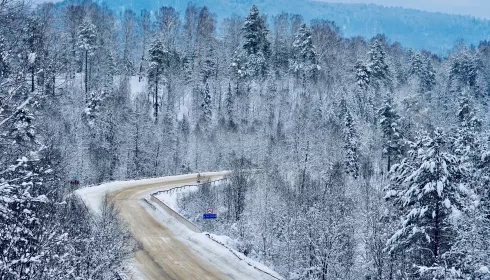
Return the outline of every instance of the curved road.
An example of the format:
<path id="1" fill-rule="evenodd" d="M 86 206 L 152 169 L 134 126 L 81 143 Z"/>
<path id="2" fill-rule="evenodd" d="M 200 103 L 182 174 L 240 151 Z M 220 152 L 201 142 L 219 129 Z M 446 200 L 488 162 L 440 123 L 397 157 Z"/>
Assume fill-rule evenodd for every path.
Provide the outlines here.
<path id="1" fill-rule="evenodd" d="M 187 184 L 195 184 L 196 177 L 179 178 L 159 183 L 134 184 L 130 187 L 119 190 L 112 191 L 110 195 L 115 201 L 122 217 L 128 225 L 129 229 L 133 236 L 140 245 L 140 249 L 135 254 L 135 261 L 138 268 L 148 279 L 162 280 L 185 279 L 198 279 L 202 280 L 213 279 L 231 279 L 229 275 L 226 275 L 217 268 L 196 255 L 184 244 L 166 227 L 154 218 L 141 204 L 141 198 L 153 192 Z M 205 177 L 214 180 L 223 177 L 227 173 Z"/>

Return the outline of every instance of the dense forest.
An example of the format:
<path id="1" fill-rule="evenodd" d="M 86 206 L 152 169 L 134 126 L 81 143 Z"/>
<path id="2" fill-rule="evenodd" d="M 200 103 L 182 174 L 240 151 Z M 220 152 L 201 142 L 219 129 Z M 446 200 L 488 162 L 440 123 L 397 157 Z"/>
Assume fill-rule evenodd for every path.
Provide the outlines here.
<path id="1" fill-rule="evenodd" d="M 380 34 L 369 40 L 360 37 L 344 38 L 339 28 L 324 18 L 305 23 L 301 15 L 279 14 L 266 19 L 254 5 L 248 14 L 217 21 L 212 9 L 189 4 L 184 14 L 165 6 L 156 11 L 114 11 L 90 1 L 32 6 L 17 0 L 0 0 L 0 252 L 0 279 L 122 279 L 124 266 L 135 246 L 108 198 L 100 214 L 94 217 L 73 193 L 77 181 L 86 186 L 108 181 L 217 170 L 234 170 L 228 183 L 219 188 L 206 188 L 181 199 L 187 215 L 201 212 L 206 203 L 215 205 L 223 219 L 207 229 L 237 239 L 239 251 L 270 266 L 287 279 L 490 279 L 490 191 L 489 103 L 490 91 L 490 43 L 483 40 L 479 46 L 470 48 L 458 41 L 448 58 L 412 50 Z"/>

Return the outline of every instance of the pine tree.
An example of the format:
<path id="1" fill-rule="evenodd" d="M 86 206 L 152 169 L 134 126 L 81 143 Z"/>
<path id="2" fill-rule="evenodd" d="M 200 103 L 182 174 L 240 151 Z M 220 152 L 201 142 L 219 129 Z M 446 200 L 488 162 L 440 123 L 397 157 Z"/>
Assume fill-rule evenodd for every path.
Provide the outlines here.
<path id="1" fill-rule="evenodd" d="M 38 19 L 33 18 L 28 20 L 26 31 L 27 35 L 26 41 L 27 51 L 26 55 L 27 59 L 28 66 L 30 70 L 31 78 L 31 92 L 35 91 L 35 79 L 36 73 L 41 66 L 41 62 L 43 54 L 43 39 L 42 25 Z"/>
<path id="2" fill-rule="evenodd" d="M 202 118 L 203 122 L 208 124 L 211 121 L 212 117 L 212 102 L 208 83 L 206 83 L 204 92 L 203 93 L 203 101 L 201 105 L 202 109 Z"/>
<path id="3" fill-rule="evenodd" d="M 87 20 L 82 23 L 79 28 L 78 35 L 78 41 L 79 39 L 78 45 L 80 49 L 84 52 L 85 60 L 85 89 L 86 99 L 88 99 L 89 81 L 88 73 L 89 65 L 88 57 L 94 55 L 94 51 L 96 48 L 97 33 L 96 26 Z"/>
<path id="4" fill-rule="evenodd" d="M 318 71 L 320 67 L 317 63 L 317 55 L 313 44 L 311 30 L 306 24 L 302 24 L 296 35 L 295 33 L 295 39 L 292 46 L 293 59 L 290 68 L 294 73 L 298 73 L 303 79 L 303 83 L 306 78 L 314 77 L 316 72 Z"/>
<path id="5" fill-rule="evenodd" d="M 354 122 L 353 118 L 346 105 L 344 100 L 343 102 L 343 135 L 345 155 L 344 164 L 346 172 L 352 176 L 355 180 L 359 174 L 359 142 L 357 132 L 355 128 Z"/>
<path id="6" fill-rule="evenodd" d="M 386 197 L 403 215 L 399 223 L 399 228 L 388 241 L 387 248 L 391 253 L 399 251 L 409 252 L 409 259 L 420 269 L 416 272 L 422 273 L 432 270 L 437 276 L 444 267 L 450 267 L 454 260 L 445 254 L 450 250 L 453 243 L 457 238 L 455 230 L 451 222 L 453 217 L 462 210 L 465 197 L 468 193 L 465 185 L 466 171 L 461 165 L 461 160 L 448 149 L 446 137 L 442 130 L 436 129 L 433 137 L 427 136 L 413 143 L 407 157 L 392 167 L 390 178 L 391 183 L 387 191 Z"/>
<path id="7" fill-rule="evenodd" d="M 465 46 L 461 51 L 455 54 L 451 59 L 451 64 L 449 72 L 449 79 L 450 87 L 452 87 L 453 91 L 460 91 L 464 87 L 468 87 L 472 88 L 476 86 L 476 84 L 480 67 L 480 60 L 477 54 L 473 54 L 468 51 Z"/>
<path id="8" fill-rule="evenodd" d="M 390 82 L 390 74 L 388 65 L 386 61 L 386 56 L 382 42 L 378 40 L 374 40 L 371 46 L 370 50 L 368 54 L 368 65 L 371 75 L 372 79 L 371 80 L 377 83 L 379 87 L 381 85 L 378 83 L 383 83 L 387 86 Z"/>
<path id="9" fill-rule="evenodd" d="M 169 61 L 168 60 L 169 54 L 167 49 L 164 44 L 162 40 L 156 39 L 151 45 L 149 51 L 149 60 L 150 64 L 149 69 L 149 75 L 153 81 L 153 85 L 149 85 L 154 87 L 153 102 L 155 120 L 157 123 L 158 119 L 159 105 L 158 86 L 160 82 L 160 75 L 162 75 L 164 71 L 164 67 L 168 65 Z"/>
<path id="10" fill-rule="evenodd" d="M 248 77 L 254 77 L 258 75 L 265 76 L 268 67 L 267 63 L 270 56 L 270 43 L 267 38 L 269 30 L 267 29 L 265 20 L 259 13 L 257 6 L 253 5 L 250 10 L 250 12 L 245 21 L 243 28 L 245 42 L 242 46 L 246 53 L 246 69 Z"/>
<path id="11" fill-rule="evenodd" d="M 2 252 L 2 257 L 0 260 L 0 275 L 6 279 L 30 279 L 37 266 L 45 257 L 46 252 L 42 250 L 42 241 L 43 218 L 40 211 L 48 202 L 48 199 L 45 194 L 39 191 L 43 184 L 43 174 L 49 170 L 38 169 L 38 162 L 37 153 L 32 153 L 27 157 L 18 158 L 17 164 L 12 165 L 0 175 L 0 222 L 2 226 L 0 229 L 0 249 Z"/>
<path id="12" fill-rule="evenodd" d="M 457 114 L 459 121 L 459 126 L 457 129 L 455 143 L 454 142 L 456 154 L 462 156 L 464 161 L 468 164 L 470 169 L 473 169 L 478 163 L 481 157 L 482 148 L 482 144 L 479 139 L 481 130 L 483 123 L 477 116 L 476 111 L 471 103 L 469 96 L 464 93 L 460 100 L 459 110 Z"/>
<path id="13" fill-rule="evenodd" d="M 432 91 L 432 90 L 436 84 L 436 78 L 435 71 L 432 65 L 431 59 L 427 57 L 425 60 L 424 67 L 424 71 L 421 77 L 419 78 L 421 79 L 420 84 L 420 88 L 421 92 L 427 92 Z"/>
<path id="14" fill-rule="evenodd" d="M 404 143 L 399 126 L 399 117 L 393 107 L 392 100 L 388 99 L 383 106 L 378 112 L 380 119 L 379 123 L 382 131 L 384 140 L 383 145 L 383 154 L 387 159 L 387 171 L 389 172 L 393 163 L 398 160 L 401 156 L 403 152 L 403 147 Z"/>
<path id="15" fill-rule="evenodd" d="M 197 43 L 200 72 L 202 79 L 204 85 L 211 76 L 212 76 L 216 69 L 215 40 L 216 19 L 214 17 L 209 11 L 207 7 L 203 7 L 200 12 L 198 17 L 197 24 Z"/>
<path id="16" fill-rule="evenodd" d="M 418 52 L 416 53 L 412 53 L 409 59 L 409 75 L 417 77 L 419 79 L 420 85 L 419 90 L 423 93 L 431 91 L 436 83 L 435 78 L 435 72 L 432 65 L 429 55 L 424 55 Z"/>
<path id="17" fill-rule="evenodd" d="M 231 83 L 229 83 L 227 93 L 225 99 L 225 103 L 226 113 L 228 124 L 230 128 L 234 128 L 235 124 L 234 123 L 234 109 L 235 111 L 234 104 L 234 96 L 231 87 Z"/>
<path id="18" fill-rule="evenodd" d="M 356 66 L 356 77 L 357 85 L 361 91 L 363 91 L 367 90 L 370 84 L 370 76 L 371 72 L 370 68 L 361 61 L 357 61 Z"/>

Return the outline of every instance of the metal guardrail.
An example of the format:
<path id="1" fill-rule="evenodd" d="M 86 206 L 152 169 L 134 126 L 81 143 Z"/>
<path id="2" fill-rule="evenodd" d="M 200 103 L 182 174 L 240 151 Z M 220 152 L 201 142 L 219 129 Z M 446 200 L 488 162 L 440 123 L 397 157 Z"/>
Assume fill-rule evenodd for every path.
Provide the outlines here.
<path id="1" fill-rule="evenodd" d="M 165 190 L 158 191 L 151 194 L 155 196 L 160 194 L 163 193 L 169 193 L 180 189 L 184 189 L 187 187 L 198 186 L 202 185 L 206 183 L 214 183 L 216 182 L 228 180 L 228 178 L 224 178 L 211 181 L 204 181 L 203 183 L 189 184 L 181 186 L 174 187 L 169 189 Z"/>
<path id="2" fill-rule="evenodd" d="M 155 192 L 150 195 L 150 200 L 158 205 L 166 212 L 170 215 L 175 218 L 193 232 L 200 233 L 202 232 L 200 228 L 195 224 L 190 221 L 182 215 L 157 198 L 156 196 L 163 193 L 169 193 L 181 189 L 192 186 L 197 186 L 201 185 L 205 183 L 213 183 L 221 181 L 227 180 L 227 178 L 223 178 L 218 180 L 208 181 L 193 185 L 186 185 L 174 187 L 170 189 Z M 150 203 L 145 199 L 146 202 L 152 204 Z"/>

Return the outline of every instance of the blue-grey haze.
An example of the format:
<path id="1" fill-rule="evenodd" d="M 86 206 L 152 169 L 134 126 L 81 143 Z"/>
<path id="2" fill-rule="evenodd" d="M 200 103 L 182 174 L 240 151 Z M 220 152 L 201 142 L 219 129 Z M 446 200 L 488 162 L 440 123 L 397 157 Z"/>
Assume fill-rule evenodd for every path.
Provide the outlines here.
<path id="1" fill-rule="evenodd" d="M 317 1 L 299 0 L 204 0 L 202 1 L 193 1 L 196 5 L 208 7 L 212 12 L 217 14 L 219 21 L 234 14 L 245 16 L 252 4 L 256 4 L 263 13 L 271 17 L 282 12 L 295 13 L 302 15 L 306 21 L 317 19 L 325 19 L 336 22 L 345 37 L 362 36 L 369 39 L 379 33 L 384 33 L 392 43 L 399 42 L 405 47 L 411 47 L 418 50 L 424 49 L 444 56 L 461 38 L 468 44 L 478 45 L 480 41 L 490 39 L 490 21 L 469 16 L 445 14 L 398 7 L 388 7 L 371 4 L 360 4 L 330 3 Z M 155 10 L 164 5 L 174 7 L 183 15 L 189 1 L 183 0 L 152 1 L 130 0 L 101 0 L 100 3 L 105 3 L 114 10 L 119 11 L 129 7 L 138 13 L 141 9 L 150 9 Z M 393 6 L 402 3 L 398 0 L 393 2 Z M 471 0 L 475 4 L 479 0 Z M 383 0 L 377 0 L 383 2 L 389 3 Z"/>

